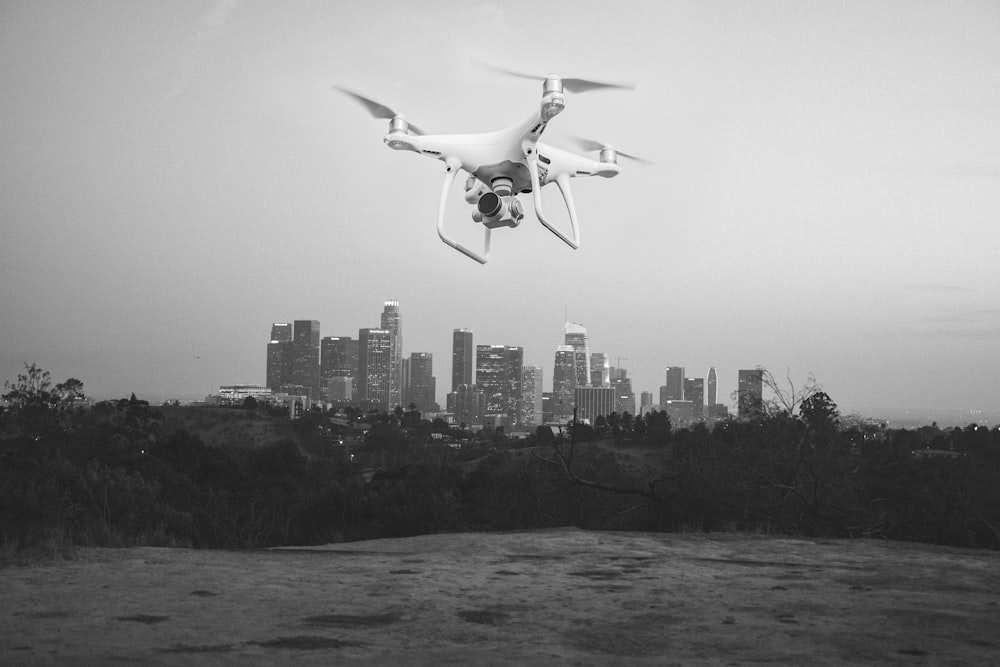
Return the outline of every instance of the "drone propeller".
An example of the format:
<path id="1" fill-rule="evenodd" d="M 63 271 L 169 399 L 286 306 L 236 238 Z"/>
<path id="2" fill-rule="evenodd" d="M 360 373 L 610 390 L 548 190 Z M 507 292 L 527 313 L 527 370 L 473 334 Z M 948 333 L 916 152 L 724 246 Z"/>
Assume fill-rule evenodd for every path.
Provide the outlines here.
<path id="1" fill-rule="evenodd" d="M 565 90 L 572 93 L 580 93 L 594 90 L 607 89 L 634 89 L 637 85 L 629 83 L 620 83 L 600 82 L 586 79 L 576 78 L 561 78 L 564 91 Z M 547 77 L 505 69 L 484 63 L 477 63 L 481 66 L 509 76 L 539 81 L 545 81 Z"/>
<path id="2" fill-rule="evenodd" d="M 601 151 L 607 148 L 612 148 L 617 156 L 630 159 L 641 164 L 650 165 L 655 164 L 650 161 L 614 148 L 609 144 L 598 142 L 583 138 L 573 137 L 569 139 L 580 149 L 587 152 L 596 151 Z"/>
<path id="3" fill-rule="evenodd" d="M 390 120 L 402 116 L 387 106 L 370 99 L 339 86 L 333 86 L 333 88 L 351 97 L 363 105 L 374 118 Z M 411 123 L 407 122 L 409 130 L 412 134 L 421 135 L 425 134 L 425 132 Z"/>

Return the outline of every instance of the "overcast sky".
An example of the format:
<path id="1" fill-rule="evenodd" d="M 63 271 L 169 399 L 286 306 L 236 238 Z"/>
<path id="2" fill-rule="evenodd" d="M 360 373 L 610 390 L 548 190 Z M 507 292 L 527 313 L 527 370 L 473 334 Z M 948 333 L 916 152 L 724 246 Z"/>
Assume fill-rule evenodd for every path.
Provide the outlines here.
<path id="1" fill-rule="evenodd" d="M 522 345 L 528 364 L 544 366 L 547 391 L 565 316 L 588 327 L 592 351 L 604 351 L 630 371 L 636 391 L 659 391 L 666 365 L 684 366 L 693 378 L 718 368 L 721 398 L 735 389 L 737 369 L 764 366 L 801 384 L 811 372 L 842 408 L 925 407 L 999 409 L 1000 397 L 1000 4 L 993 2 L 424 2 L 5 2 L 0 10 L 0 379 L 14 380 L 24 363 L 38 363 L 58 381 L 77 376 L 92 395 L 199 398 L 231 383 L 262 383 L 271 322 L 318 318 L 322 335 L 356 335 L 359 327 L 377 326 L 385 299 L 400 300 L 405 352 L 433 352 L 440 401 L 449 388 L 451 331 L 473 328 L 476 344 Z M 383 145 L 387 125 L 330 87 L 339 84 L 388 104 L 431 133 L 480 132 L 506 127 L 537 111 L 541 85 L 476 67 L 477 60 L 512 69 L 638 83 L 636 90 L 567 95 L 566 110 L 546 129 L 545 142 L 567 148 L 573 135 L 603 141 L 656 162 L 652 167 L 623 162 L 618 178 L 573 179 L 583 245 L 574 252 L 528 215 L 519 228 L 494 231 L 491 261 L 483 267 L 439 242 L 435 229 L 443 163 Z M 480 241 L 458 184 L 447 225 L 470 244 Z"/>

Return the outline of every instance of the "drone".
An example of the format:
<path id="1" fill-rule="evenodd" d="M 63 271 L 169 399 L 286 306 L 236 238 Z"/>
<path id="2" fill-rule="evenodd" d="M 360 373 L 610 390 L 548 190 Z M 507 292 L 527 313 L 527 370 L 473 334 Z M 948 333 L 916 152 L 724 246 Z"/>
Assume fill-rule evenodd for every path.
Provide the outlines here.
<path id="1" fill-rule="evenodd" d="M 549 122 L 565 109 L 565 92 L 575 93 L 603 89 L 627 89 L 635 86 L 627 84 L 605 83 L 550 74 L 540 77 L 507 70 L 497 70 L 504 74 L 543 81 L 539 110 L 520 123 L 498 131 L 474 134 L 428 134 L 388 107 L 338 85 L 334 88 L 358 101 L 376 118 L 389 120 L 389 129 L 383 140 L 391 149 L 410 151 L 440 160 L 446 164 L 437 219 L 438 235 L 444 243 L 481 264 L 486 264 L 489 258 L 492 230 L 501 227 L 516 228 L 525 216 L 518 194 L 531 194 L 535 215 L 541 224 L 573 249 L 578 249 L 580 242 L 578 219 L 570 185 L 570 178 L 585 176 L 615 177 L 620 173 L 618 158 L 624 157 L 645 163 L 642 159 L 617 150 L 610 145 L 583 139 L 574 140 L 581 151 L 599 151 L 597 160 L 544 144 L 539 140 Z M 471 219 L 484 227 L 484 250 L 480 253 L 459 243 L 446 232 L 444 222 L 448 196 L 459 170 L 468 174 L 465 185 L 465 201 L 474 206 Z M 571 232 L 567 234 L 550 221 L 543 210 L 541 188 L 553 182 L 557 184 L 568 212 Z"/>

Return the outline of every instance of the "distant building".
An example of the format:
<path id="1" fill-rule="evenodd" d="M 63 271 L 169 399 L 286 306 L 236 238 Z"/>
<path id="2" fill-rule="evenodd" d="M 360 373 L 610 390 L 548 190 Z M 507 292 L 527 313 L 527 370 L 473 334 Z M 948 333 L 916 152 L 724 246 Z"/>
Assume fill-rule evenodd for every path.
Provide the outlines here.
<path id="1" fill-rule="evenodd" d="M 704 378 L 684 378 L 684 400 L 691 402 L 693 406 L 696 419 L 701 419 L 704 413 Z"/>
<path id="2" fill-rule="evenodd" d="M 706 402 L 707 406 L 713 406 L 717 404 L 717 375 L 715 367 L 710 367 L 707 377 L 707 382 L 706 387 L 707 393 Z"/>
<path id="3" fill-rule="evenodd" d="M 654 408 L 658 408 L 659 404 L 653 402 L 653 396 L 652 392 L 645 391 L 641 393 L 639 414 L 644 415 L 648 413 Z"/>
<path id="4" fill-rule="evenodd" d="M 758 368 L 750 370 L 739 370 L 738 375 L 737 405 L 738 417 L 745 418 L 759 416 L 763 413 L 763 370 Z"/>
<path id="5" fill-rule="evenodd" d="M 402 373 L 402 351 L 403 343 L 402 322 L 398 300 L 386 300 L 384 304 L 384 309 L 381 315 L 381 329 L 390 332 L 390 345 L 391 349 L 390 356 L 389 383 L 389 402 L 390 410 L 402 403 L 402 390 L 403 386 Z"/>
<path id="6" fill-rule="evenodd" d="M 665 405 L 665 401 L 680 400 L 684 400 L 683 387 L 683 383 L 685 372 L 683 367 L 666 367 L 666 382 L 661 395 L 661 407 Z"/>
<path id="7" fill-rule="evenodd" d="M 543 408 L 543 368 L 539 366 L 531 366 L 525 365 L 522 369 L 521 392 L 521 412 L 520 427 L 531 428 L 544 423 Z"/>
<path id="8" fill-rule="evenodd" d="M 570 345 L 557 346 L 555 354 L 552 391 L 552 402 L 553 421 L 563 423 L 572 418 L 577 377 L 575 359 L 575 349 Z"/>
<path id="9" fill-rule="evenodd" d="M 577 387 L 575 391 L 575 402 L 577 409 L 577 418 L 588 422 L 593 425 L 598 416 L 608 416 L 613 412 L 617 412 L 618 402 L 614 387 Z"/>
<path id="10" fill-rule="evenodd" d="M 610 372 L 610 379 L 612 388 L 614 388 L 617 400 L 617 411 L 620 415 L 626 412 L 634 416 L 636 413 L 635 398 L 630 379 L 627 375 L 627 370 L 623 368 L 612 368 Z"/>
<path id="11" fill-rule="evenodd" d="M 439 410 L 439 406 L 436 402 L 436 380 L 433 374 L 433 353 L 421 352 L 414 352 L 409 355 L 409 363 L 408 384 L 406 394 L 407 406 L 411 403 L 415 404 L 420 412 L 435 412 Z"/>
<path id="12" fill-rule="evenodd" d="M 610 368 L 608 355 L 604 353 L 595 352 L 590 354 L 590 385 L 596 387 L 610 387 Z"/>
<path id="13" fill-rule="evenodd" d="M 667 413 L 670 418 L 673 427 L 688 427 L 701 419 L 696 413 L 696 406 L 692 401 L 682 400 L 668 400 L 666 404 L 663 408 Z"/>
<path id="14" fill-rule="evenodd" d="M 358 341 L 349 337 L 322 337 L 320 345 L 320 395 L 330 397 L 328 390 L 332 385 L 339 400 L 351 400 L 353 393 L 353 384 L 358 370 Z M 345 377 L 347 387 L 350 391 L 347 397 L 342 396 L 345 385 Z M 336 377 L 336 383 L 329 382 Z"/>
<path id="15" fill-rule="evenodd" d="M 590 360 L 589 341 L 586 328 L 579 323 L 565 322 L 565 345 L 570 346 L 574 349 L 574 364 L 576 375 L 575 387 L 588 386 L 590 382 Z"/>
<path id="16" fill-rule="evenodd" d="M 306 387 L 309 391 L 308 395 L 312 400 L 319 397 L 320 328 L 320 323 L 316 320 L 295 320 L 293 324 L 293 336 L 291 352 L 291 383 Z"/>
<path id="17" fill-rule="evenodd" d="M 479 426 L 483 424 L 485 404 L 484 392 L 476 385 L 461 384 L 455 390 L 454 424 L 459 425 L 465 425 L 466 427 Z"/>
<path id="18" fill-rule="evenodd" d="M 454 329 L 453 334 L 452 359 L 452 378 L 451 391 L 455 392 L 460 384 L 473 385 L 473 372 L 475 361 L 473 343 L 473 331 L 469 329 L 461 329 Z"/>
<path id="19" fill-rule="evenodd" d="M 513 346 L 495 345 L 477 345 L 476 350 L 476 384 L 484 393 L 484 418 L 491 415 L 507 415 L 507 426 L 517 426 L 521 410 L 521 375 L 523 363 L 523 348 Z"/>
<path id="20" fill-rule="evenodd" d="M 359 330 L 358 342 L 359 362 L 359 371 L 356 380 L 357 393 L 356 400 L 366 409 L 375 409 L 388 413 L 396 406 L 391 403 L 390 382 L 392 367 L 392 335 L 389 330 L 365 328 Z"/>

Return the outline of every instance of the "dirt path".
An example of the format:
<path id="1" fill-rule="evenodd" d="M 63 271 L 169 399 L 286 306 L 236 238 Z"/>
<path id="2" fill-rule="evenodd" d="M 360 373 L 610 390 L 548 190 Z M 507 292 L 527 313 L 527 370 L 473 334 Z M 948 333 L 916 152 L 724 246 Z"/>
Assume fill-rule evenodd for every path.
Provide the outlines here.
<path id="1" fill-rule="evenodd" d="M 293 660 L 298 664 L 687 664 L 990 664 L 1000 655 L 1000 554 L 893 542 L 831 540 L 817 541 L 739 536 L 587 532 L 568 529 L 536 532 L 438 535 L 251 553 L 160 549 L 83 550 L 77 560 L 0 570 L 0 664 L 271 664 Z"/>

